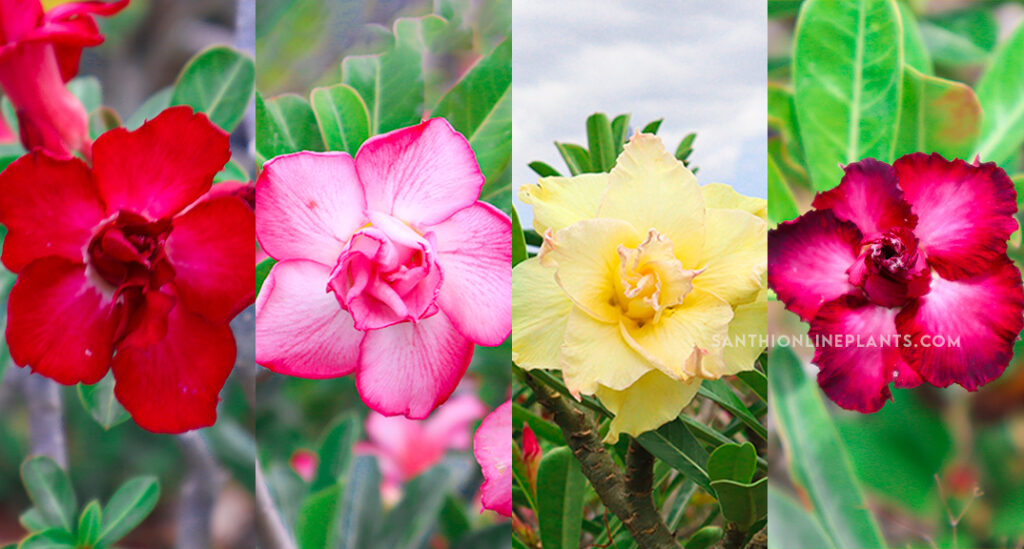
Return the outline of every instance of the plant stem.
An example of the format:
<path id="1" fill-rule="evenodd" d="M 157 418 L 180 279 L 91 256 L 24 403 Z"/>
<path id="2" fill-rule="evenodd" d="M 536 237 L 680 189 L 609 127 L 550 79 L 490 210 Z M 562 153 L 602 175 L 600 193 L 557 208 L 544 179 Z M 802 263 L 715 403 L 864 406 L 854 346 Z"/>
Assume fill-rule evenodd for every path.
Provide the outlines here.
<path id="1" fill-rule="evenodd" d="M 186 459 L 188 472 L 181 490 L 178 511 L 176 549 L 207 549 L 212 546 L 211 534 L 212 530 L 211 525 L 214 507 L 227 475 L 221 468 L 199 432 L 192 431 L 177 436 Z"/>
<path id="2" fill-rule="evenodd" d="M 33 454 L 48 456 L 66 470 L 68 469 L 68 461 L 64 430 L 63 405 L 61 387 L 55 382 L 39 375 L 24 375 L 23 380 L 24 396 L 29 415 L 32 450 Z"/>
<path id="3" fill-rule="evenodd" d="M 597 426 L 582 410 L 571 404 L 556 391 L 539 382 L 528 372 L 524 372 L 523 379 L 535 393 L 539 402 L 553 414 L 555 421 L 562 430 L 568 445 L 582 466 L 582 470 L 607 508 L 621 520 L 641 549 L 680 549 L 680 545 L 669 530 L 654 505 L 651 496 L 653 458 L 636 452 L 631 460 L 638 469 L 627 480 L 605 447 L 597 432 Z"/>
<path id="4" fill-rule="evenodd" d="M 260 465 L 258 461 L 255 465 L 255 485 L 257 504 L 257 529 L 264 544 L 264 549 L 296 549 L 296 545 L 292 540 L 282 520 L 272 499 Z"/>

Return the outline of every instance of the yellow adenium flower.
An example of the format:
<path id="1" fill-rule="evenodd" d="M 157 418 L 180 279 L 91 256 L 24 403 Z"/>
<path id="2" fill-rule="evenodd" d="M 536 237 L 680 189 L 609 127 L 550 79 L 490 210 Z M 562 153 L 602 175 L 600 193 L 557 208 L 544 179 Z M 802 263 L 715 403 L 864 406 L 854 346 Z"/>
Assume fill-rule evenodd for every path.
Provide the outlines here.
<path id="1" fill-rule="evenodd" d="M 610 174 L 586 174 L 571 178 L 551 177 L 521 188 L 520 197 L 534 208 L 534 228 L 545 237 L 539 256 L 520 263 L 513 271 L 513 359 L 522 369 L 559 369 L 573 395 L 596 395 L 615 416 L 607 439 L 616 441 L 620 433 L 639 434 L 673 420 L 694 397 L 702 381 L 753 369 L 756 358 L 764 349 L 766 302 L 765 277 L 767 266 L 765 200 L 740 195 L 727 185 L 713 184 L 700 188 L 694 175 L 667 151 L 659 137 L 639 133 L 630 140 Z"/>

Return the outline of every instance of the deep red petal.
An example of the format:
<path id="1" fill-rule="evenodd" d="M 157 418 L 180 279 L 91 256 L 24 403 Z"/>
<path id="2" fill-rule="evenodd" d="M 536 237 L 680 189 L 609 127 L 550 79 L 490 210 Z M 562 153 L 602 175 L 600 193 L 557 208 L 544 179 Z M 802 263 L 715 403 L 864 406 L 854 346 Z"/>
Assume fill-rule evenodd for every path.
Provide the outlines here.
<path id="1" fill-rule="evenodd" d="M 972 391 L 1002 374 L 1013 355 L 1013 345 L 1024 324 L 1024 294 L 1019 270 L 1005 257 L 995 264 L 988 273 L 955 281 L 933 276 L 929 293 L 906 306 L 895 319 L 899 332 L 910 337 L 911 345 L 902 348 L 904 358 L 927 382 L 942 387 L 956 383 Z M 947 343 L 938 346 L 940 336 Z"/>
<path id="2" fill-rule="evenodd" d="M 903 194 L 897 185 L 896 173 L 891 165 L 869 158 L 844 167 L 845 173 L 840 185 L 831 190 L 818 194 L 813 201 L 813 207 L 819 210 L 830 209 L 840 219 L 850 221 L 858 227 L 866 239 L 894 227 L 903 226 L 913 227 L 914 221 L 909 204 L 903 199 Z"/>
<path id="3" fill-rule="evenodd" d="M 153 219 L 174 215 L 210 190 L 213 179 L 231 157 L 228 135 L 209 121 L 205 114 L 195 114 L 189 106 L 170 107 L 135 131 L 118 128 L 105 133 L 93 144 L 94 176 L 109 213 L 125 210 L 141 214 Z"/>
<path id="4" fill-rule="evenodd" d="M 119 322 L 120 308 L 115 305 L 111 294 L 103 293 L 88 276 L 86 266 L 56 257 L 49 257 L 32 262 L 20 274 L 9 296 L 8 309 L 7 341 L 12 359 L 19 365 L 31 367 L 34 371 L 66 385 L 81 383 L 91 384 L 100 381 L 107 372 L 112 352 L 114 335 Z"/>
<path id="5" fill-rule="evenodd" d="M 768 282 L 789 310 L 793 311 L 806 321 L 811 320 L 821 304 L 857 290 L 849 281 L 847 271 L 857 259 L 861 233 L 852 223 L 840 220 L 829 210 L 809 212 L 794 220 L 781 224 L 768 234 L 769 259 Z"/>
<path id="6" fill-rule="evenodd" d="M 1006 241 L 1018 226 L 1013 217 L 1017 210 L 1015 189 L 1012 182 L 1003 170 L 994 163 L 987 163 L 976 166 L 958 159 L 948 161 L 938 154 L 915 153 L 898 159 L 894 164 L 904 194 L 918 218 L 918 224 L 914 231 L 931 264 L 944 278 L 955 279 L 986 272 L 1006 251 Z"/>

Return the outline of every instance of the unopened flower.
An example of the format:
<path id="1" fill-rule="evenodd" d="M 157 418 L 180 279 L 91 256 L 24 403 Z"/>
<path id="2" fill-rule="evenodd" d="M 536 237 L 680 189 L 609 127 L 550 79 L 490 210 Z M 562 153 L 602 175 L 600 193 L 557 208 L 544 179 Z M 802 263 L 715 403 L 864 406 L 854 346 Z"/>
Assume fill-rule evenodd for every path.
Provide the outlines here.
<path id="1" fill-rule="evenodd" d="M 819 366 L 818 383 L 838 406 L 867 413 L 878 411 L 891 396 L 889 385 L 915 387 L 924 381 L 943 388 L 955 382 L 972 391 L 1002 374 L 1012 356 L 1012 346 L 1023 326 L 1024 297 L 1020 273 L 1006 255 L 1006 240 L 1015 229 L 1016 195 L 1011 179 L 995 164 L 946 160 L 937 154 L 916 153 L 899 158 L 892 166 L 870 158 L 847 166 L 840 186 L 816 196 L 813 210 L 769 232 L 770 267 L 768 281 L 786 307 L 810 324 L 817 346 L 813 362 Z"/>
<path id="2" fill-rule="evenodd" d="M 214 424 L 220 391 L 235 362 L 236 346 L 228 321 L 253 301 L 253 211 L 240 197 L 210 194 L 212 180 L 230 158 L 229 138 L 202 114 L 194 114 L 189 106 L 168 109 L 133 132 L 116 128 L 95 141 L 92 167 L 75 157 L 55 158 L 45 151 L 33 151 L 14 162 L 0 176 L 0 220 L 8 229 L 1 256 L 5 267 L 19 275 L 9 297 L 7 339 L 13 361 L 64 384 L 96 384 L 112 369 L 116 382 L 114 394 L 141 427 L 156 432 L 180 432 Z"/>
<path id="3" fill-rule="evenodd" d="M 319 464 L 319 459 L 316 453 L 308 449 L 299 449 L 293 453 L 289 460 L 289 464 L 295 473 L 306 482 L 311 482 L 315 477 L 317 468 Z"/>
<path id="4" fill-rule="evenodd" d="M 346 153 L 295 153 L 268 160 L 257 183 L 257 236 L 267 254 L 277 259 L 256 301 L 256 358 L 259 363 L 279 373 L 309 378 L 327 378 L 354 374 L 363 401 L 379 413 L 422 419 L 449 397 L 468 367 L 474 344 L 499 346 L 510 332 L 511 222 L 507 215 L 478 199 L 484 180 L 468 141 L 441 118 L 368 139 L 354 159 Z"/>
<path id="5" fill-rule="evenodd" d="M 512 404 L 511 400 L 501 405 L 487 416 L 481 424 L 474 437 L 474 454 L 481 467 L 485 480 L 481 488 L 481 502 L 483 507 L 494 511 L 506 517 L 512 517 L 513 450 L 514 444 L 512 422 Z"/>
<path id="6" fill-rule="evenodd" d="M 696 394 L 702 379 L 713 379 L 751 369 L 763 347 L 760 335 L 765 334 L 763 280 L 766 267 L 764 200 L 745 198 L 722 184 L 700 188 L 693 174 L 667 151 L 658 137 L 639 133 L 627 145 L 610 174 L 588 174 L 570 178 L 550 177 L 522 188 L 519 196 L 534 207 L 534 226 L 545 238 L 539 256 L 516 265 L 513 277 L 513 360 L 523 368 L 558 369 L 573 395 L 596 395 L 615 415 L 608 437 L 614 441 L 621 431 L 636 435 L 673 420 Z"/>

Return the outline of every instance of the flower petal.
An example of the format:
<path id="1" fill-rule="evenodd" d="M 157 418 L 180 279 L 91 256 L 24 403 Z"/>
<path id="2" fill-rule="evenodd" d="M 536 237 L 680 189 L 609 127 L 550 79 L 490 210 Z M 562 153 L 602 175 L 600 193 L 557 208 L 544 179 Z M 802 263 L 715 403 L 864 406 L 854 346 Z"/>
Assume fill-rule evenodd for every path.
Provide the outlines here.
<path id="1" fill-rule="evenodd" d="M 118 348 L 111 365 L 115 378 L 115 396 L 141 428 L 157 433 L 178 433 L 214 425 L 220 392 L 236 361 L 236 344 L 230 328 L 226 323 L 211 323 L 199 315 L 188 311 L 179 301 L 168 316 L 166 337 L 160 342 L 147 346 L 122 345 Z"/>
<path id="2" fill-rule="evenodd" d="M 361 355 L 356 377 L 358 390 L 364 401 L 369 407 L 384 415 L 404 415 L 412 419 L 425 419 L 435 408 L 446 401 L 462 378 L 472 357 L 473 345 L 459 333 L 442 312 L 416 323 L 408 322 L 367 332 L 360 349 Z"/>
<path id="3" fill-rule="evenodd" d="M 700 187 L 706 209 L 735 209 L 745 211 L 763 219 L 767 220 L 767 201 L 764 199 L 742 195 L 730 186 L 722 183 L 712 183 Z"/>
<path id="4" fill-rule="evenodd" d="M 112 296 L 101 291 L 89 277 L 85 265 L 54 256 L 32 262 L 20 274 L 9 295 L 8 310 L 7 341 L 12 359 L 20 366 L 29 366 L 36 372 L 66 385 L 80 383 L 91 384 L 99 382 L 107 372 L 113 350 L 113 341 L 121 316 Z"/>
<path id="5" fill-rule="evenodd" d="M 255 247 L 253 240 L 255 222 L 253 212 L 244 201 L 231 195 L 200 202 L 183 214 L 173 219 L 171 232 L 165 244 L 165 250 L 175 270 L 174 284 L 178 296 L 186 307 L 215 323 L 227 322 L 252 302 L 255 292 L 252 267 L 255 263 Z"/>
<path id="6" fill-rule="evenodd" d="M 436 441 L 439 446 L 458 450 L 465 450 L 469 448 L 471 443 L 470 435 L 474 423 L 484 417 L 488 409 L 472 391 L 462 394 L 461 388 L 459 393 L 438 408 L 433 415 L 424 422 L 424 435 L 429 439 Z"/>
<path id="7" fill-rule="evenodd" d="M 533 206 L 534 219 L 533 224 L 537 233 L 544 234 L 548 229 L 559 230 L 581 220 L 596 217 L 599 206 L 609 184 L 609 175 L 604 173 L 589 173 L 571 177 L 542 177 L 537 184 L 523 185 L 519 191 L 519 196 L 522 201 Z"/>
<path id="8" fill-rule="evenodd" d="M 436 224 L 477 201 L 485 180 L 468 141 L 443 118 L 435 118 L 414 126 L 397 130 L 370 138 L 360 148 L 356 156 L 355 165 L 364 188 L 368 208 L 390 214 L 409 223 L 424 225 Z"/>
<path id="9" fill-rule="evenodd" d="M 256 184 L 256 226 L 258 240 L 269 255 L 279 260 L 294 259 L 309 259 L 334 267 L 345 244 L 356 230 L 368 223 L 364 212 L 366 203 L 353 160 L 347 153 L 334 152 L 326 153 L 300 152 L 274 158 L 265 163 Z"/>
<path id="10" fill-rule="evenodd" d="M 177 213 L 209 191 L 214 177 L 231 158 L 228 135 L 209 121 L 205 114 L 195 113 L 187 105 L 168 108 L 133 132 L 120 128 L 106 132 L 97 139 L 93 146 L 93 173 L 109 214 L 124 210 L 141 214 L 153 219 L 163 218 Z"/>
<path id="11" fill-rule="evenodd" d="M 655 366 L 629 345 L 622 335 L 618 323 L 610 324 L 596 320 L 576 307 L 570 314 L 565 331 L 565 340 L 561 348 L 561 368 L 566 386 L 574 395 L 595 393 L 600 385 L 618 390 L 626 388 Z"/>
<path id="12" fill-rule="evenodd" d="M 554 269 L 542 266 L 538 258 L 530 258 L 518 264 L 512 272 L 513 297 L 511 314 L 513 323 L 511 335 L 512 360 L 523 369 L 559 369 L 561 365 L 561 350 L 570 313 L 573 308 L 572 302 L 556 281 Z"/>
<path id="13" fill-rule="evenodd" d="M 1024 302 L 1020 272 L 1009 260 L 1002 258 L 986 273 L 972 277 L 953 281 L 933 275 L 929 293 L 911 302 L 895 319 L 900 333 L 910 337 L 910 345 L 902 348 L 903 356 L 925 381 L 941 387 L 956 383 L 972 391 L 1001 375 L 1012 357 L 1014 343 L 1024 324 L 1022 317 Z"/>
<path id="14" fill-rule="evenodd" d="M 702 257 L 704 271 L 694 278 L 693 286 L 712 293 L 733 305 L 749 302 L 755 298 L 761 287 L 761 281 L 767 269 L 767 223 L 754 215 L 738 210 L 708 209 L 707 214 L 707 230 Z"/>
<path id="15" fill-rule="evenodd" d="M 483 420 L 474 437 L 474 454 L 481 467 L 485 480 L 481 488 L 481 503 L 484 508 L 492 510 L 507 517 L 513 517 L 512 502 L 513 473 L 512 462 L 513 447 L 512 402 L 508 401 L 496 409 Z"/>
<path id="16" fill-rule="evenodd" d="M 276 372 L 287 375 L 315 379 L 339 377 L 352 373 L 358 365 L 360 344 L 364 334 L 355 330 L 351 316 L 341 308 L 333 294 L 326 291 L 331 269 L 313 261 L 301 260 L 286 260 L 273 265 L 256 301 L 255 340 L 256 362 Z"/>
<path id="17" fill-rule="evenodd" d="M 735 307 L 732 321 L 729 323 L 728 336 L 728 344 L 723 351 L 724 369 L 722 373 L 726 375 L 734 375 L 742 371 L 752 370 L 758 357 L 765 351 L 767 344 L 767 291 L 763 288 L 754 302 Z"/>
<path id="18" fill-rule="evenodd" d="M 783 223 L 768 233 L 768 255 L 769 259 L 768 280 L 770 286 L 789 310 L 797 314 L 805 321 L 811 321 L 820 305 L 857 289 L 849 282 L 847 271 L 856 260 L 862 233 L 851 223 L 837 219 L 830 210 L 809 212 L 792 221 Z"/>
<path id="19" fill-rule="evenodd" d="M 847 165 L 844 169 L 844 175 L 839 186 L 817 195 L 812 204 L 816 210 L 831 210 L 839 219 L 851 222 L 857 226 L 866 239 L 892 228 L 902 226 L 913 227 L 914 219 L 911 209 L 897 184 L 897 174 L 891 165 L 869 158 Z"/>
<path id="20" fill-rule="evenodd" d="M 471 207 L 461 210 L 445 221 L 431 228 L 437 239 L 438 260 L 443 271 L 443 280 L 437 302 L 459 332 L 478 345 L 499 346 L 508 336 L 511 330 L 511 222 L 508 216 L 489 204 L 478 202 Z"/>
<path id="21" fill-rule="evenodd" d="M 949 162 L 937 154 L 916 153 L 899 158 L 894 164 L 902 189 L 919 220 L 914 232 L 931 265 L 945 278 L 952 279 L 965 277 L 989 271 L 992 263 L 1006 253 L 1006 240 L 1018 228 L 1013 216 L 1017 212 L 1015 188 L 1006 173 L 993 162 L 975 166 L 958 159 Z"/>
<path id="22" fill-rule="evenodd" d="M 37 151 L 22 156 L 0 174 L 0 220 L 9 230 L 3 244 L 2 261 L 12 272 L 19 272 L 32 261 L 47 256 L 59 256 L 75 262 L 81 262 L 94 228 L 104 217 L 104 208 L 86 165 L 78 159 L 57 160 L 47 154 Z"/>
<path id="23" fill-rule="evenodd" d="M 677 381 L 657 370 L 653 370 L 622 391 L 611 390 L 605 387 L 598 388 L 597 396 L 605 407 L 615 415 L 611 422 L 605 442 L 615 444 L 622 432 L 636 437 L 645 432 L 653 430 L 675 419 L 692 400 L 699 390 L 702 380 L 697 378 L 686 381 Z"/>

